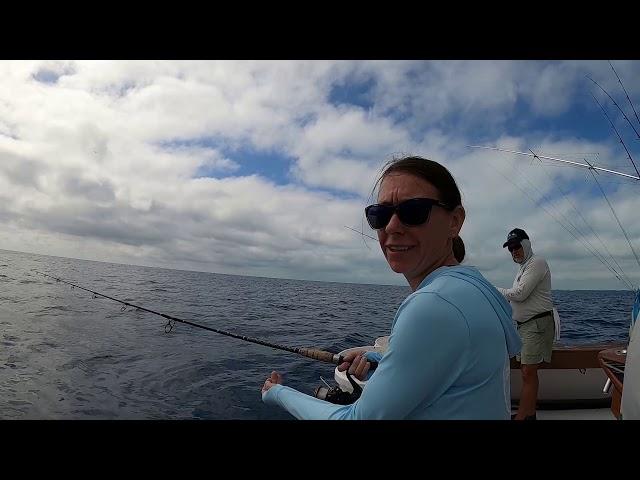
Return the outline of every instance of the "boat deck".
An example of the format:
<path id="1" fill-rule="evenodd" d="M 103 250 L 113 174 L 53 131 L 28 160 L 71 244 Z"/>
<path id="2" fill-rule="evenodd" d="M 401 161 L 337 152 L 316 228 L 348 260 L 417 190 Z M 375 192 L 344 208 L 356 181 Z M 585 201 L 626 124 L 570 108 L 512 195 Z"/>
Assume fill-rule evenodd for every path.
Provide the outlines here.
<path id="1" fill-rule="evenodd" d="M 537 420 L 616 420 L 610 408 L 596 408 L 594 409 L 578 409 L 564 410 L 560 409 L 546 410 L 537 410 L 536 414 Z M 517 413 L 513 409 L 512 414 Z"/>

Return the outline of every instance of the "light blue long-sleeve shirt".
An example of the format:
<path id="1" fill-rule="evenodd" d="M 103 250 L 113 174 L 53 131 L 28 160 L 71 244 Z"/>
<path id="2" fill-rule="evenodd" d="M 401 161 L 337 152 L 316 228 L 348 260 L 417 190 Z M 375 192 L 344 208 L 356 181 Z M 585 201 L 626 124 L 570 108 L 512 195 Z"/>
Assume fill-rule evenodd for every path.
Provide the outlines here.
<path id="1" fill-rule="evenodd" d="M 403 301 L 394 318 L 388 348 L 377 368 L 368 380 L 359 399 L 351 405 L 336 405 L 302 393 L 284 385 L 274 385 L 263 396 L 263 402 L 280 406 L 299 419 L 510 419 L 509 364 L 508 357 L 520 352 L 521 343 L 511 319 L 511 308 L 495 288 L 473 267 L 456 266 L 439 268 L 427 276 L 416 290 Z"/>

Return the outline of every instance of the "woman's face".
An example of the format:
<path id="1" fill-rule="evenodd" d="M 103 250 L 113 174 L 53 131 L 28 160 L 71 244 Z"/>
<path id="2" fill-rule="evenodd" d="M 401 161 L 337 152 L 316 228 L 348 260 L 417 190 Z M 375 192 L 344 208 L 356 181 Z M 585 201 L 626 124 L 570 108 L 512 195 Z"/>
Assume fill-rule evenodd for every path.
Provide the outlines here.
<path id="1" fill-rule="evenodd" d="M 443 265 L 457 264 L 452 253 L 452 240 L 458 233 L 464 220 L 464 210 L 460 205 L 451 213 L 440 206 L 433 206 L 427 222 L 418 226 L 404 226 L 395 213 L 386 227 L 377 231 L 380 245 L 387 261 L 394 272 L 404 274 L 414 291 L 419 284 L 430 272 Z M 414 198 L 429 198 L 441 200 L 439 193 L 435 187 L 426 180 L 404 172 L 390 173 L 382 180 L 377 203 L 393 205 Z"/>

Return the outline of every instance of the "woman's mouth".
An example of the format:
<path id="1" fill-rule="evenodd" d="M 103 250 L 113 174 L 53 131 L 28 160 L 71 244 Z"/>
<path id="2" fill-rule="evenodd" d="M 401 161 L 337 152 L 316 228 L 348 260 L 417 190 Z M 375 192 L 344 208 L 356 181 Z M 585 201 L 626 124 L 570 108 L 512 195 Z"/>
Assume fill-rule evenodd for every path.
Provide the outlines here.
<path id="1" fill-rule="evenodd" d="M 407 252 L 408 251 L 413 248 L 413 246 L 405 245 L 387 245 L 386 247 L 388 251 L 395 253 Z"/>

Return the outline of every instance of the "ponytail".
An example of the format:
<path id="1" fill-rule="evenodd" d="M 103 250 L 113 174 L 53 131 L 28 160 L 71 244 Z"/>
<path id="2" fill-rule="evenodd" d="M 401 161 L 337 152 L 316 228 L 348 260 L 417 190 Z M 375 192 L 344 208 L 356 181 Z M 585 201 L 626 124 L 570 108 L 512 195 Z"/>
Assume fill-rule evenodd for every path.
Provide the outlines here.
<path id="1" fill-rule="evenodd" d="M 463 262 L 465 255 L 465 248 L 464 243 L 460 236 L 456 236 L 453 240 L 453 244 L 452 248 L 454 256 L 459 263 Z"/>

